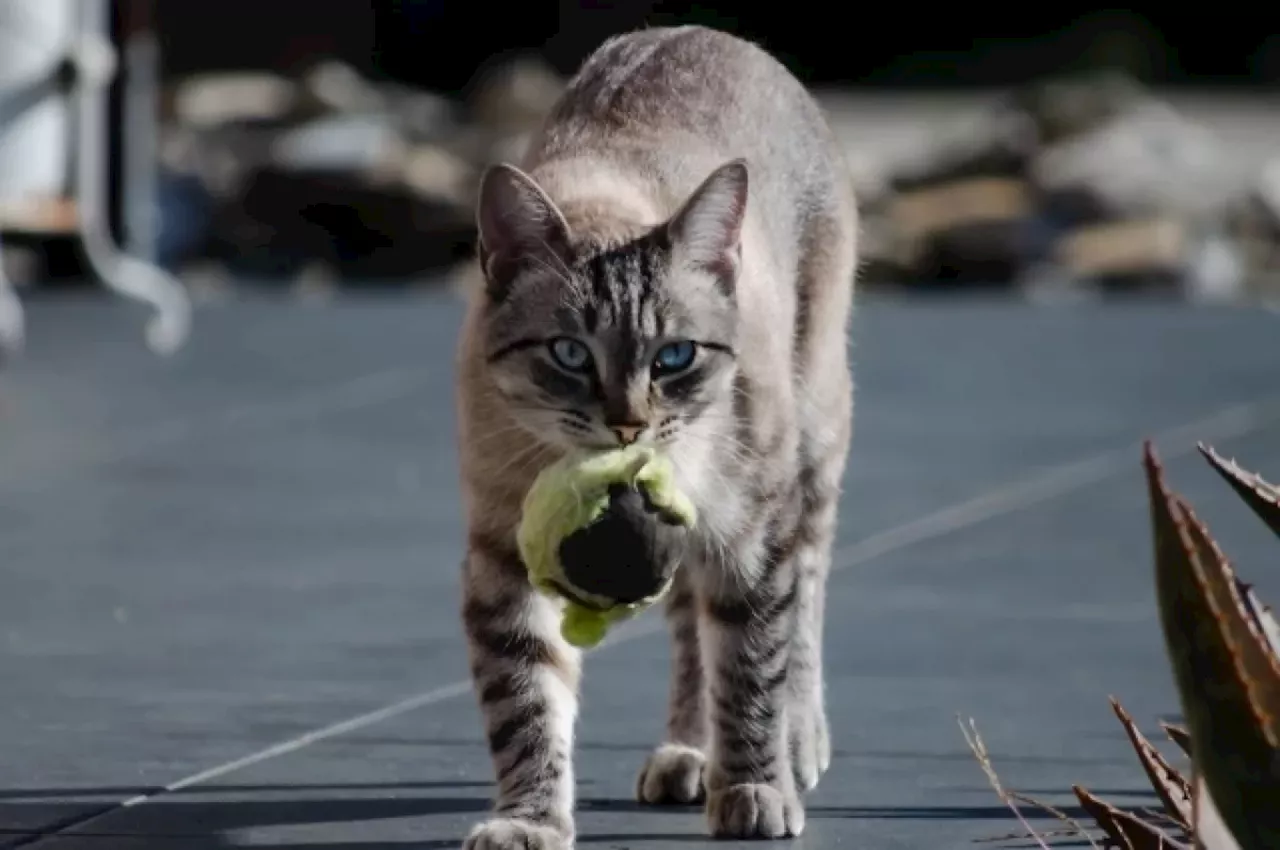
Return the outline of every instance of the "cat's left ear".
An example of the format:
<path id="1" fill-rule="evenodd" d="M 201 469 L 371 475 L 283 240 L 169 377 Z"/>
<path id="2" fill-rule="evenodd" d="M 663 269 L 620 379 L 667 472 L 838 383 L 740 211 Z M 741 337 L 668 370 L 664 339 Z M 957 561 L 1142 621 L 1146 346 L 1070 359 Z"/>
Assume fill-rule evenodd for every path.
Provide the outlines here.
<path id="1" fill-rule="evenodd" d="M 509 164 L 498 164 L 489 168 L 482 177 L 477 210 L 480 261 L 491 291 L 504 291 L 527 264 L 555 268 L 563 266 L 569 247 L 569 228 L 558 207 L 530 175 Z"/>
<path id="2" fill-rule="evenodd" d="M 745 159 L 735 159 L 719 167 L 696 189 L 667 226 L 668 234 L 674 248 L 685 262 L 712 274 L 730 287 L 736 279 L 741 257 L 741 238 L 748 198 L 748 171 Z"/>

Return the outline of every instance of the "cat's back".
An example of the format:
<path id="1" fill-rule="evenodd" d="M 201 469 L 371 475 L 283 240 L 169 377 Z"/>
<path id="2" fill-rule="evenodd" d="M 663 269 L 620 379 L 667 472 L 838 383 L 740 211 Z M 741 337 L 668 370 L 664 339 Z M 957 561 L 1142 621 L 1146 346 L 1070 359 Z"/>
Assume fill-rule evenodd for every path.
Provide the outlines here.
<path id="1" fill-rule="evenodd" d="M 778 268 L 795 268 L 816 220 L 840 220 L 839 230 L 852 233 L 857 213 L 850 178 L 842 153 L 820 107 L 809 91 L 782 63 L 756 44 L 728 33 L 697 25 L 637 30 L 608 39 L 586 59 L 528 147 L 523 164 L 557 200 L 584 190 L 582 176 L 596 170 L 618 175 L 654 200 L 661 215 L 669 214 L 715 168 L 732 159 L 744 158 L 751 170 L 751 219 L 760 217 L 758 247 L 766 246 Z"/>
<path id="2" fill-rule="evenodd" d="M 820 159 L 827 150 L 808 150 L 807 141 L 830 147 L 831 138 L 820 111 L 807 90 L 783 64 L 755 44 L 725 32 L 693 25 L 644 29 L 612 37 L 591 54 L 571 80 L 531 150 L 532 167 L 538 160 L 597 149 L 640 147 L 652 143 L 708 146 L 721 153 L 761 160 L 781 152 L 778 137 L 800 144 L 795 158 Z M 765 136 L 776 140 L 765 148 Z"/>

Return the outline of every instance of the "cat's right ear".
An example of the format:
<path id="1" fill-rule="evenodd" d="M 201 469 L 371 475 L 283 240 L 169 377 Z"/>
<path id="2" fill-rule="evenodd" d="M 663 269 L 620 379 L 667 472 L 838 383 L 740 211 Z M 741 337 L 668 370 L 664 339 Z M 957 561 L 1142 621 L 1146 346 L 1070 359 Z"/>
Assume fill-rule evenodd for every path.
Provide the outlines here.
<path id="1" fill-rule="evenodd" d="M 514 166 L 503 163 L 489 167 L 482 178 L 477 209 L 479 256 L 486 282 L 492 294 L 502 295 L 522 269 L 530 265 L 548 265 L 556 269 L 562 268 L 568 255 L 569 228 L 561 212 L 533 178 Z"/>

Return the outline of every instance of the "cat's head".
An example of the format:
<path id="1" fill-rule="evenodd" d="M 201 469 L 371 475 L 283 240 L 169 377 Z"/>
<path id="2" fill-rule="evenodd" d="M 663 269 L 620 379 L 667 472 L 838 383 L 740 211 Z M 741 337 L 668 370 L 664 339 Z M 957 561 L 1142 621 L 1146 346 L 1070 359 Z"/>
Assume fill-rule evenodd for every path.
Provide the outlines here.
<path id="1" fill-rule="evenodd" d="M 600 245 L 572 231 L 562 212 L 530 176 L 509 165 L 493 166 L 483 178 L 478 209 L 479 249 L 485 280 L 482 343 L 494 384 L 516 422 L 546 442 L 566 448 L 607 448 L 637 442 L 661 445 L 677 440 L 695 425 L 728 416 L 732 400 L 737 320 L 736 292 L 748 183 L 746 163 L 735 159 L 712 172 L 669 220 L 622 244 Z"/>

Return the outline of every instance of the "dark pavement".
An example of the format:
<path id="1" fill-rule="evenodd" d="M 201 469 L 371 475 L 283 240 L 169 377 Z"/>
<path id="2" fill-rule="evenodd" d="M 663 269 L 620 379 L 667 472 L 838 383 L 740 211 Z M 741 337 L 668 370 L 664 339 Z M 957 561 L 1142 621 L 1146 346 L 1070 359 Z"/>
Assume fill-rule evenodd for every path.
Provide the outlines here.
<path id="1" fill-rule="evenodd" d="M 321 850 L 453 847 L 488 806 L 490 771 L 465 671 L 456 607 L 461 540 L 453 448 L 451 368 L 460 306 L 445 297 L 361 298 L 317 306 L 253 300 L 203 308 L 190 347 L 168 362 L 144 351 L 139 312 L 104 299 L 32 303 L 29 355 L 0 373 L 0 842 L 51 850 L 264 847 Z M 1137 441 L 1154 434 L 1175 486 L 1190 497 L 1245 575 L 1279 604 L 1278 545 L 1193 452 L 1199 438 L 1280 479 L 1280 316 L 1256 310 L 1147 303 L 1054 307 L 981 300 L 899 301 L 865 298 L 854 323 L 859 405 L 839 552 L 830 588 L 828 648 L 835 765 L 809 803 L 809 829 L 797 848 L 948 848 L 1017 829 L 966 749 L 955 716 L 974 716 L 1007 786 L 1062 801 L 1074 782 L 1126 801 L 1141 799 L 1145 782 L 1106 701 L 1114 693 L 1148 729 L 1177 710 L 1153 608 L 1149 536 Z M 656 616 L 645 616 L 588 661 L 578 755 L 581 847 L 666 849 L 708 846 L 698 812 L 641 810 L 631 802 L 632 777 L 662 730 L 667 650 Z"/>

